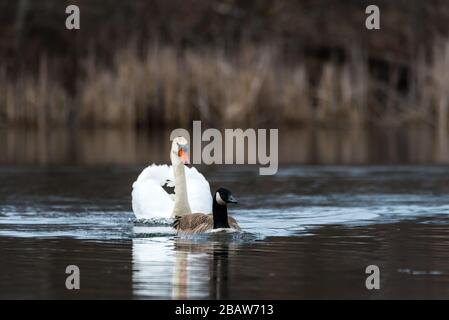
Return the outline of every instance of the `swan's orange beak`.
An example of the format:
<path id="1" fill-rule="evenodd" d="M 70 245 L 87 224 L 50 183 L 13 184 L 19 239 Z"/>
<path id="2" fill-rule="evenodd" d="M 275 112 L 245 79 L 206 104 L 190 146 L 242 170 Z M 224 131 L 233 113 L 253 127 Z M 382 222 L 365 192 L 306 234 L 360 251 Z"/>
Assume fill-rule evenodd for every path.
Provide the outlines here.
<path id="1" fill-rule="evenodd" d="M 182 147 L 181 149 L 179 149 L 178 155 L 180 158 L 183 164 L 189 164 L 189 157 L 187 152 L 183 151 Z"/>

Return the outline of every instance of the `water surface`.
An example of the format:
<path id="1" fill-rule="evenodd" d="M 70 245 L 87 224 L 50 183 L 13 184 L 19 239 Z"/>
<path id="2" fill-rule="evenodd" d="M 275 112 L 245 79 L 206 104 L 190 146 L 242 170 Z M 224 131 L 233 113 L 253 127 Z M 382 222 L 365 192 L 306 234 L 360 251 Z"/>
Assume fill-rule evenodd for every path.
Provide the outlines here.
<path id="1" fill-rule="evenodd" d="M 239 205 L 231 208 L 231 212 L 240 223 L 244 233 L 176 237 L 167 221 L 144 223 L 135 220 L 131 210 L 130 186 L 143 167 L 131 166 L 54 166 L 50 167 L 2 166 L 0 172 L 0 298 L 190 298 L 251 299 L 344 298 L 449 298 L 449 220 L 448 216 L 449 166 L 282 166 L 276 176 L 259 176 L 257 167 L 201 167 L 213 187 L 226 186 L 239 198 Z M 65 290 L 65 267 L 71 264 L 79 265 L 81 272 L 81 291 Z M 372 263 L 381 268 L 381 290 L 370 291 L 365 288 L 365 268 Z"/>

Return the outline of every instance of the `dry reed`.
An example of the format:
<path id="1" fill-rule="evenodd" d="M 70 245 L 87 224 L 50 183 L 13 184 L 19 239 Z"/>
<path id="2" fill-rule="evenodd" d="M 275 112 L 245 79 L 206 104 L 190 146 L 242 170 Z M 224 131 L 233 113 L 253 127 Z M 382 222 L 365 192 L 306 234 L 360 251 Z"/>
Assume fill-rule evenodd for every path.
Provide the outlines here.
<path id="1" fill-rule="evenodd" d="M 201 119 L 209 125 L 220 126 L 258 126 L 270 123 L 282 123 L 299 124 L 320 123 L 333 125 L 337 123 L 362 123 L 373 119 L 373 109 L 376 116 L 391 111 L 375 97 L 375 87 L 388 92 L 396 90 L 390 86 L 376 84 L 369 72 L 367 58 L 359 51 L 352 52 L 344 64 L 328 62 L 323 65 L 317 86 L 312 86 L 309 77 L 310 70 L 303 64 L 286 65 L 277 50 L 271 47 L 244 47 L 237 53 L 231 55 L 219 50 L 186 49 L 182 50 L 154 45 L 143 56 L 132 46 L 117 53 L 112 66 L 100 68 L 93 54 L 83 62 L 84 77 L 78 81 L 76 96 L 70 96 L 55 77 L 47 60 L 43 57 L 37 78 L 25 74 L 11 81 L 0 67 L 0 123 L 21 123 L 34 126 L 65 125 L 72 121 L 80 126 L 121 126 L 125 127 L 148 126 L 159 124 L 188 126 L 191 120 Z M 394 93 L 395 100 L 386 101 L 387 106 L 397 104 L 402 113 L 422 112 L 426 117 L 433 116 L 436 123 L 446 126 L 449 110 L 449 40 L 442 45 L 436 46 L 432 61 L 422 59 L 414 64 L 414 94 L 402 99 L 399 93 Z M 436 111 L 429 114 L 429 105 Z"/>

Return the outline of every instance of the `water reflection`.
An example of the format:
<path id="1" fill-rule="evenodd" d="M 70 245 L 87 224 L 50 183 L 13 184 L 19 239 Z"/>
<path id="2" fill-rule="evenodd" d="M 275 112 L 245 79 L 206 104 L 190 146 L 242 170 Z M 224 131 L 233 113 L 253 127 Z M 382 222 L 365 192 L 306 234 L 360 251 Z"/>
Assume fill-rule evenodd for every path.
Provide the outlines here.
<path id="1" fill-rule="evenodd" d="M 449 145 L 447 128 L 441 127 L 435 129 L 428 126 L 416 125 L 415 126 L 370 128 L 358 127 L 334 129 L 306 127 L 302 128 L 281 128 L 279 132 L 279 160 L 281 164 L 315 163 L 320 164 L 417 163 L 449 163 Z M 0 164 L 99 164 L 146 164 L 150 162 L 167 162 L 170 129 L 161 129 L 150 131 L 121 130 L 115 129 L 89 130 L 68 130 L 63 128 L 47 130 L 26 130 L 18 128 L 0 128 Z"/>
<path id="2" fill-rule="evenodd" d="M 147 238 L 133 239 L 133 283 L 134 295 L 152 298 L 169 297 L 173 299 L 196 299 L 200 298 L 219 299 L 229 298 L 228 288 L 229 280 L 229 264 L 228 260 L 230 253 L 236 251 L 238 244 L 228 242 L 230 238 L 209 242 L 204 239 L 200 242 L 173 237 L 169 239 L 165 238 Z"/>
<path id="3" fill-rule="evenodd" d="M 229 268 L 229 264 L 228 260 L 230 252 L 234 252 L 238 247 L 237 243 L 229 242 L 231 240 L 225 235 L 219 235 L 222 239 L 208 243 L 200 243 L 178 238 L 175 240 L 176 260 L 175 269 L 178 273 L 185 276 L 176 279 L 181 281 L 175 283 L 181 285 L 184 290 L 182 295 L 175 295 L 172 297 L 181 299 L 190 298 L 188 288 L 193 288 L 194 282 L 188 282 L 189 278 L 187 272 L 198 272 L 197 278 L 201 283 L 201 285 L 196 284 L 198 289 L 204 288 L 208 295 L 208 299 L 224 299 L 228 298 Z M 189 256 L 191 260 L 191 264 L 189 266 Z M 191 275 L 190 279 L 194 280 Z M 195 262 L 195 267 L 192 266 Z M 198 264 L 201 260 L 203 262 Z"/>
<path id="4" fill-rule="evenodd" d="M 165 237 L 148 239 L 144 238 L 132 239 L 132 279 L 134 295 L 142 297 L 150 298 L 171 297 L 172 293 L 174 279 L 173 267 L 175 259 L 172 249 L 173 242 Z"/>
<path id="5" fill-rule="evenodd" d="M 449 159 L 449 147 L 447 130 L 447 126 L 439 126 L 437 130 L 437 147 L 435 148 L 436 152 L 435 157 L 435 161 L 438 163 L 447 163 L 447 159 Z"/>
<path id="6" fill-rule="evenodd" d="M 229 297 L 228 288 L 228 283 L 229 263 L 228 259 L 229 251 L 229 245 L 225 243 L 219 246 L 213 246 L 213 251 L 212 262 L 210 268 L 210 276 L 209 295 L 211 299 L 225 299 Z"/>
<path id="7" fill-rule="evenodd" d="M 444 240 L 449 232 L 441 224 L 447 225 L 448 219 L 422 218 L 415 220 L 394 223 L 355 227 L 332 225 L 316 229 L 314 233 L 304 237 L 269 237 L 262 241 L 247 241 L 237 242 L 230 239 L 210 240 L 180 239 L 173 237 L 169 239 L 134 239 L 133 244 L 133 296 L 141 298 L 203 299 L 331 299 L 410 298 L 442 298 L 447 296 L 448 267 L 449 263 L 447 252 L 448 242 Z M 383 290 L 366 290 L 364 284 L 366 279 L 365 268 L 372 263 L 378 265 L 384 274 L 381 285 Z M 419 236 L 419 243 L 414 241 Z"/>

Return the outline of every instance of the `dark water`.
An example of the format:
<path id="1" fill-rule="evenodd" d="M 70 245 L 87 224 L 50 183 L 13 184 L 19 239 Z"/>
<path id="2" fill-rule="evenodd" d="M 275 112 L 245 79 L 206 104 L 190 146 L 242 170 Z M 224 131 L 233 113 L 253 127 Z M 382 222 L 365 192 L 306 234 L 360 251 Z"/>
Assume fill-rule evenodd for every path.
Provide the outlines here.
<path id="1" fill-rule="evenodd" d="M 0 166 L 0 298 L 217 298 L 228 299 L 251 298 L 255 299 L 342 298 L 449 298 L 449 166 L 282 166 L 277 175 L 261 177 L 256 168 L 236 167 L 201 168 L 213 187 L 226 186 L 241 200 L 231 211 L 240 223 L 244 233 L 214 234 L 177 238 L 165 221 L 144 224 L 133 220 L 129 188 L 143 167 L 125 166 L 61 166 Z M 81 290 L 70 291 L 65 288 L 65 267 L 73 264 L 79 266 L 81 273 Z M 372 264 L 379 266 L 381 273 L 381 290 L 365 289 L 365 267 Z"/>

